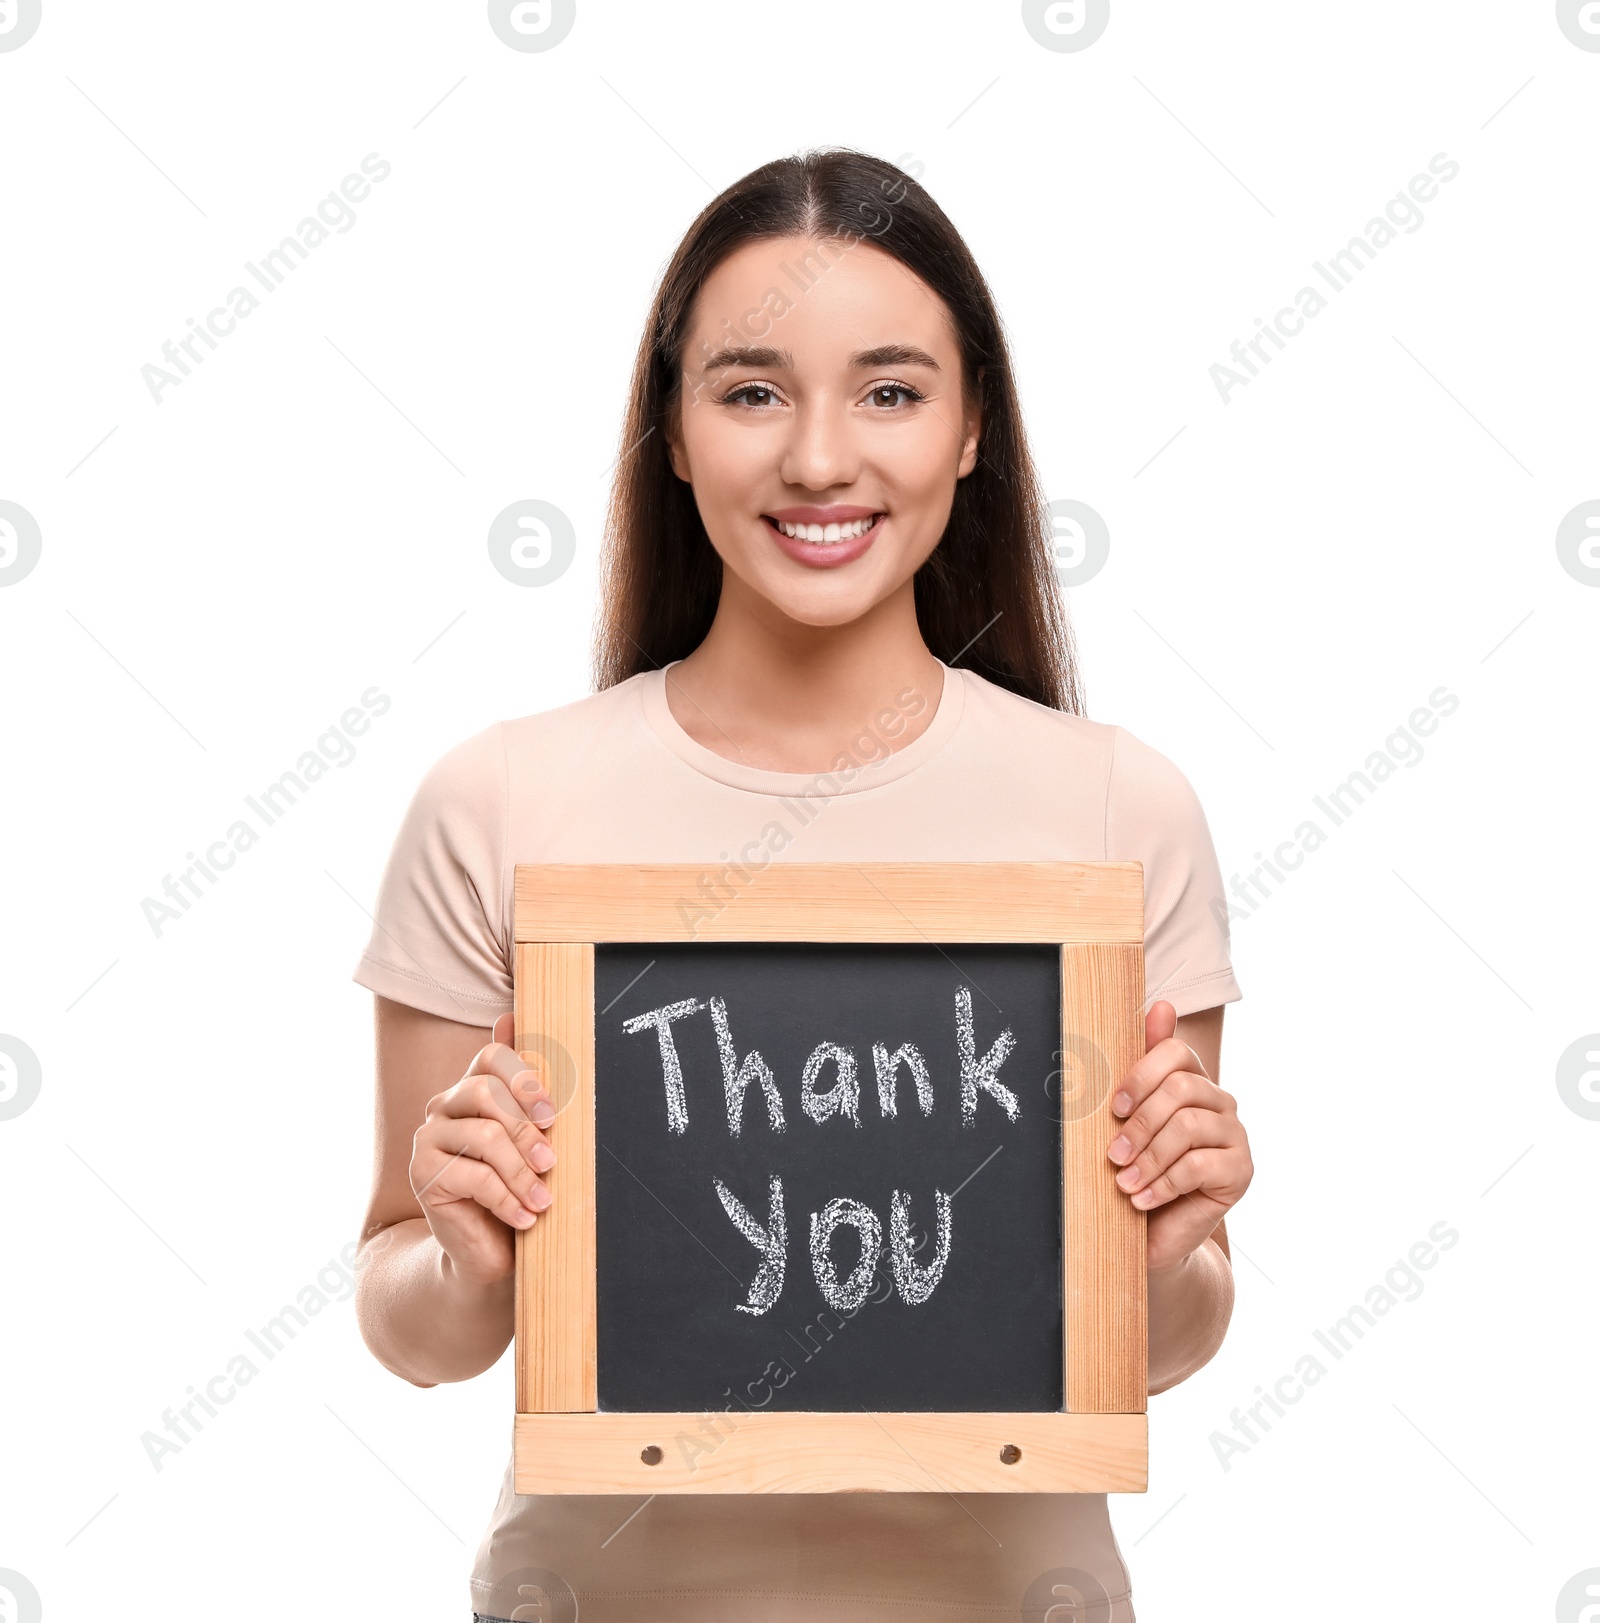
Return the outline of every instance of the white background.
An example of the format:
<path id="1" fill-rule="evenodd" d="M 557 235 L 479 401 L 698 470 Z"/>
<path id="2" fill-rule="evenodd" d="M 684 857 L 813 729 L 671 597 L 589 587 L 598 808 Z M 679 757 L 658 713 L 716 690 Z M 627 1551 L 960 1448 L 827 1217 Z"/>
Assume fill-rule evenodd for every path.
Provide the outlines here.
<path id="1" fill-rule="evenodd" d="M 1185 1386 L 1153 1400 L 1150 1492 L 1111 1500 L 1141 1618 L 1549 1615 L 1563 1584 L 1599 1562 L 1594 1209 L 1600 1130 L 1558 1095 L 1557 1058 L 1600 1024 L 1595 954 L 1596 654 L 1600 592 L 1562 570 L 1554 541 L 1563 514 L 1595 497 L 1600 57 L 1563 37 L 1550 4 L 1117 4 L 1103 38 L 1078 53 L 1035 44 L 1014 5 L 580 3 L 575 28 L 548 53 L 508 49 L 478 6 L 45 4 L 37 35 L 0 59 L 0 492 L 40 525 L 39 566 L 0 593 L 0 1027 L 39 1056 L 42 1092 L 0 1130 L 0 1563 L 36 1586 L 48 1617 L 465 1617 L 467 1570 L 505 1464 L 511 1361 L 470 1384 L 421 1392 L 384 1372 L 362 1347 L 349 1301 L 334 1303 L 159 1472 L 140 1442 L 354 1238 L 370 1171 L 371 996 L 350 981 L 391 837 L 424 768 L 467 734 L 586 694 L 598 531 L 630 368 L 655 278 L 689 221 L 717 191 L 763 161 L 811 145 L 850 144 L 913 167 L 966 236 L 1001 305 L 1048 494 L 1090 503 L 1110 525 L 1110 562 L 1069 596 L 1094 719 L 1121 724 L 1175 760 L 1201 794 L 1226 877 L 1247 874 L 1442 685 L 1460 707 L 1232 936 L 1243 1001 L 1228 1010 L 1221 1079 L 1239 1098 L 1259 1170 L 1230 1224 L 1239 1292 L 1227 1345 Z M 393 166 L 356 215 L 157 405 L 140 374 L 373 151 Z M 1224 404 L 1207 373 L 1442 152 L 1461 172 L 1258 378 Z M 140 908 L 374 685 L 393 700 L 358 747 L 158 938 Z M 1441 1219 L 1460 1242 L 1266 1437 L 1222 1467 L 1212 1440 Z M 489 566 L 489 520 L 530 496 L 572 517 L 579 554 L 561 580 L 525 591 Z"/>

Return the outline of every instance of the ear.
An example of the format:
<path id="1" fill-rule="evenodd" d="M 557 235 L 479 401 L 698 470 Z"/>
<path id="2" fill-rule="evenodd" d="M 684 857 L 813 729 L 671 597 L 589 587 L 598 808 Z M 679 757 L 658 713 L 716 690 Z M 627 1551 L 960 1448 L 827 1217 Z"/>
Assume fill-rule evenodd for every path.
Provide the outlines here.
<path id="1" fill-rule="evenodd" d="M 966 432 L 963 442 L 960 461 L 958 465 L 958 478 L 963 478 L 970 474 L 976 464 L 982 426 L 981 389 L 978 393 L 978 399 L 967 415 L 965 424 Z M 977 376 L 980 385 L 986 368 L 980 366 Z"/>
<path id="2" fill-rule="evenodd" d="M 668 448 L 669 460 L 674 473 L 683 483 L 691 483 L 688 461 L 680 438 L 679 427 L 683 405 L 681 393 L 678 402 L 662 432 Z"/>

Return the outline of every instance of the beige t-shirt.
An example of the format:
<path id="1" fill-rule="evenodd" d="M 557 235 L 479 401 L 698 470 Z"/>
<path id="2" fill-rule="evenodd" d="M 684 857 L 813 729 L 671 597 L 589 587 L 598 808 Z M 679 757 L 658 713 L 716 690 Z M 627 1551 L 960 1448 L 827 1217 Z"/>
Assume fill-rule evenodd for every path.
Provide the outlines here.
<path id="1" fill-rule="evenodd" d="M 1146 999 L 1166 998 L 1182 1015 L 1241 998 L 1230 961 L 1226 906 L 1217 858 L 1200 802 L 1178 767 L 1123 729 L 1051 710 L 960 668 L 944 667 L 942 692 L 931 697 L 910 688 L 864 719 L 829 773 L 783 773 L 745 766 L 697 743 L 670 713 L 663 670 L 647 672 L 564 707 L 493 725 L 447 752 L 425 775 L 404 818 L 381 884 L 373 932 L 353 979 L 383 997 L 479 1027 L 512 1009 L 512 877 L 517 862 L 704 862 L 707 906 L 726 893 L 732 865 L 785 861 L 1139 860 L 1144 866 Z M 1131 1617 L 1128 1578 L 1101 1495 L 964 1494 L 517 1496 L 509 1467 L 471 1578 L 474 1611 L 494 1617 L 531 1616 L 529 1596 L 570 1587 L 584 1623 L 861 1623 L 1014 1618 L 1034 1581 L 1058 1568 L 1087 1573 L 1113 1601 L 1110 1623 Z M 924 732 L 897 750 L 895 738 L 932 701 L 938 708 Z M 536 1615 L 568 1618 L 570 1603 Z"/>

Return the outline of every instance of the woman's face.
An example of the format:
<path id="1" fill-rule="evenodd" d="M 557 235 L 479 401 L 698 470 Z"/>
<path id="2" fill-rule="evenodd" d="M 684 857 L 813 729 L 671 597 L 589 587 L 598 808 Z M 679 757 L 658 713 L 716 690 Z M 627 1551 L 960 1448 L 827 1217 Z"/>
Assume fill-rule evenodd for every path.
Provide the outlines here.
<path id="1" fill-rule="evenodd" d="M 725 259 L 705 282 L 695 305 L 683 365 L 682 400 L 676 432 L 668 435 L 674 471 L 691 484 L 702 522 L 725 567 L 724 591 L 752 590 L 797 622 L 821 626 L 854 621 L 908 582 L 937 544 L 947 524 L 956 485 L 975 465 L 980 422 L 963 414 L 960 356 L 947 307 L 914 273 L 876 246 L 794 237 L 749 243 Z"/>

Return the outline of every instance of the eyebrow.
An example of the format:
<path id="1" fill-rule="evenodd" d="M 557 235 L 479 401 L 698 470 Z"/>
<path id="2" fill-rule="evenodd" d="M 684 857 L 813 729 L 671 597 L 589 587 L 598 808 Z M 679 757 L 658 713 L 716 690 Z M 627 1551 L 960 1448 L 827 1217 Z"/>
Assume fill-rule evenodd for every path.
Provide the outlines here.
<path id="1" fill-rule="evenodd" d="M 705 362 L 703 370 L 709 372 L 742 366 L 794 370 L 793 356 L 787 350 L 771 346 L 755 345 L 730 345 L 716 350 Z M 941 370 L 934 358 L 918 346 L 899 343 L 892 343 L 859 352 L 850 357 L 849 366 L 853 369 L 916 365 Z"/>

